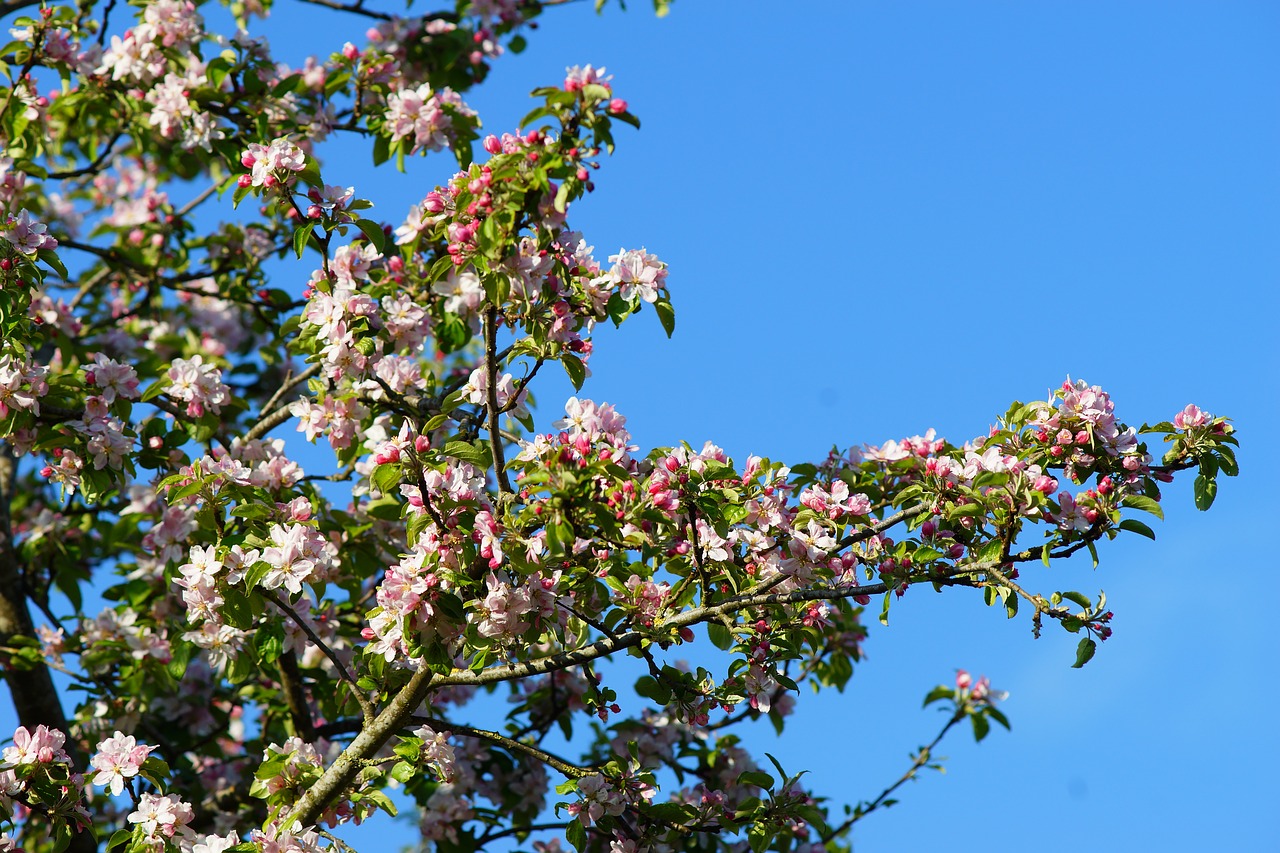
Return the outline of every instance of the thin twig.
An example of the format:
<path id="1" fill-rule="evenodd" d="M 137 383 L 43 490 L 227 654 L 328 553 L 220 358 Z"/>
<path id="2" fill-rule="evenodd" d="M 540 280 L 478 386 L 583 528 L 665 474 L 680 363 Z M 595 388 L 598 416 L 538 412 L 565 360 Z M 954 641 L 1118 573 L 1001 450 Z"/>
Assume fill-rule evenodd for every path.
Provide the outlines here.
<path id="1" fill-rule="evenodd" d="M 900 778 L 881 792 L 878 797 L 864 808 L 859 806 L 849 818 L 839 826 L 830 830 L 820 838 L 820 844 L 824 845 L 848 831 L 856 822 L 884 805 L 889 796 L 901 786 L 915 777 L 921 768 L 928 764 L 933 751 L 949 731 L 953 727 L 965 717 L 963 711 L 957 710 L 930 744 L 922 748 L 914 757 L 911 766 Z"/>
<path id="2" fill-rule="evenodd" d="M 273 591 L 265 591 L 265 597 L 291 618 L 330 661 L 334 665 L 342 679 L 348 683 L 366 721 L 373 719 L 376 714 L 376 708 L 359 686 L 355 678 L 336 654 L 314 631 L 286 601 Z"/>
<path id="3" fill-rule="evenodd" d="M 515 493 L 506 474 L 502 435 L 499 426 L 499 409 L 497 401 L 498 366 L 496 342 L 497 307 L 491 305 L 486 308 L 484 319 L 485 353 L 485 369 L 488 381 L 487 394 L 488 428 L 495 472 L 501 492 L 510 495 Z"/>

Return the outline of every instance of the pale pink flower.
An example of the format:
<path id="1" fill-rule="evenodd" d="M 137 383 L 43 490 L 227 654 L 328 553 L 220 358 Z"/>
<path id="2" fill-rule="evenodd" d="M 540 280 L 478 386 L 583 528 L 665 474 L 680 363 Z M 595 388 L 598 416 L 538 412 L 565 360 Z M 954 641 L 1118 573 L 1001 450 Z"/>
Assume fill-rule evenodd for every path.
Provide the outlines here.
<path id="1" fill-rule="evenodd" d="M 133 736 L 127 736 L 116 730 L 114 735 L 98 744 L 98 750 L 91 760 L 91 766 L 98 771 L 93 779 L 93 784 L 106 787 L 113 796 L 121 794 L 127 779 L 137 775 L 148 756 L 156 747 L 138 744 Z"/>

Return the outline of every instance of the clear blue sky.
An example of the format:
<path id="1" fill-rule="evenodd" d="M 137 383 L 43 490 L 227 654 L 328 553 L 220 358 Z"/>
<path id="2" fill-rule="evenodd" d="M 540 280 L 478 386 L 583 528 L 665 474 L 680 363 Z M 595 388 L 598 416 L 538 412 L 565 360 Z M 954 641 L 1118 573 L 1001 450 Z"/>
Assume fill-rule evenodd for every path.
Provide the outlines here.
<path id="1" fill-rule="evenodd" d="M 534 84 L 555 83 L 566 64 L 603 63 L 645 126 L 620 136 L 618 152 L 601 171 L 598 191 L 572 218 L 601 252 L 643 244 L 669 262 L 679 329 L 668 343 L 651 316 L 600 337 L 586 394 L 617 404 L 643 447 L 712 438 L 740 460 L 751 452 L 797 461 L 818 459 L 833 443 L 877 442 L 934 428 L 957 442 L 982 432 L 1012 399 L 1035 399 L 1070 373 L 1110 390 L 1124 418 L 1162 420 L 1190 401 L 1237 420 L 1243 475 L 1225 483 L 1210 514 L 1195 511 L 1187 482 L 1172 489 L 1157 541 L 1113 542 L 1096 573 L 1087 562 L 1026 574 L 1046 589 L 1106 590 L 1117 614 L 1116 635 L 1083 670 L 1070 670 L 1074 639 L 1059 631 L 1034 642 L 1026 618 L 1008 622 L 974 595 L 912 592 L 893 611 L 889 628 L 873 625 L 866 662 L 844 695 L 805 696 L 780 745 L 762 730 L 759 741 L 835 799 L 870 798 L 905 768 L 906 753 L 929 739 L 940 720 L 919 707 L 924 691 L 960 667 L 987 673 L 1009 696 L 1013 732 L 996 731 L 979 747 L 963 734 L 945 744 L 948 772 L 908 787 L 898 807 L 868 819 L 855 837 L 858 850 L 1006 849 L 1276 849 L 1269 821 L 1280 788 L 1269 760 L 1278 752 L 1276 644 L 1269 598 L 1276 568 L 1257 542 L 1273 524 L 1267 496 L 1280 470 L 1265 444 L 1276 417 L 1278 279 L 1280 275 L 1280 6 L 1264 3 L 806 3 L 798 14 L 779 3 L 678 2 L 662 21 L 639 0 L 597 19 L 582 2 L 547 14 L 526 55 L 504 59 L 475 101 L 491 130 L 503 131 L 527 109 L 520 96 Z M 560 401 L 544 387 L 544 411 Z"/>
<path id="2" fill-rule="evenodd" d="M 781 744 L 763 726 L 756 741 L 837 801 L 870 798 L 905 769 L 907 753 L 931 738 L 942 719 L 919 706 L 924 692 L 963 666 L 1008 691 L 1012 733 L 997 730 L 979 747 L 963 732 L 946 742 L 947 770 L 906 788 L 897 807 L 868 819 L 854 836 L 858 851 L 1074 849 L 1273 850 L 1276 779 L 1278 680 L 1273 614 L 1274 565 L 1264 541 L 1275 520 L 1267 496 L 1280 470 L 1265 444 L 1277 415 L 1277 280 L 1280 276 L 1280 6 L 1269 3 L 808 2 L 797 15 L 781 4 L 676 1 L 668 18 L 656 20 L 643 0 L 596 18 L 585 1 L 547 12 L 526 53 L 499 60 L 490 81 L 468 98 L 494 133 L 509 129 L 529 107 L 528 89 L 561 81 L 566 64 L 606 65 L 644 130 L 623 132 L 591 199 L 575 207 L 571 221 L 603 255 L 642 244 L 668 262 L 679 328 L 669 343 L 651 314 L 599 335 L 585 395 L 616 404 L 642 447 L 712 439 L 740 461 L 750 452 L 795 462 L 819 459 L 832 444 L 877 443 L 934 428 L 957 443 L 982 432 L 1012 400 L 1040 398 L 1068 374 L 1104 386 L 1127 421 L 1164 420 L 1188 402 L 1236 419 L 1242 476 L 1224 482 L 1210 514 L 1193 509 L 1188 481 L 1171 489 L 1157 541 L 1111 542 L 1096 573 L 1085 561 L 1024 573 L 1040 589 L 1107 590 L 1117 633 L 1084 670 L 1072 670 L 1074 639 L 1056 630 L 1033 642 L 1027 618 L 1008 622 L 975 594 L 913 591 L 893 609 L 889 628 L 873 625 L 865 662 L 844 695 L 804 696 Z M 408 181 L 331 156 L 324 177 L 376 199 L 378 216 L 392 222 L 452 169 L 443 156 L 412 162 Z M 290 61 L 336 48 L 362 31 L 334 16 L 330 39 L 301 38 L 284 3 L 265 31 Z M 544 423 L 572 390 L 557 379 L 540 389 Z M 331 16 L 308 8 L 306 22 L 319 26 Z"/>

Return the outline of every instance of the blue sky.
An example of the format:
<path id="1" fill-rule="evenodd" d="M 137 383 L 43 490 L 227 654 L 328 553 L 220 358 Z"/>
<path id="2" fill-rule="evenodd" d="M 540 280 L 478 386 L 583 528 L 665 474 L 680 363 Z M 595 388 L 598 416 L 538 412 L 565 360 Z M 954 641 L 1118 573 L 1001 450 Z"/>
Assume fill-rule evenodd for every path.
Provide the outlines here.
<path id="1" fill-rule="evenodd" d="M 1164 419 L 1190 401 L 1237 420 L 1243 475 L 1225 482 L 1210 514 L 1194 510 L 1188 482 L 1172 486 L 1157 541 L 1111 542 L 1096 573 L 1086 561 L 1025 574 L 1043 589 L 1106 590 L 1117 614 L 1116 635 L 1082 671 L 1069 669 L 1075 639 L 1057 631 L 1033 642 L 1026 618 L 1008 622 L 974 595 L 912 591 L 870 635 L 868 658 L 844 695 L 804 696 L 781 744 L 762 731 L 759 742 L 838 801 L 872 797 L 905 768 L 906 753 L 928 740 L 941 721 L 918 706 L 925 690 L 961 667 L 987 673 L 1009 696 L 1013 732 L 996 731 L 978 747 L 962 733 L 945 744 L 948 772 L 907 787 L 897 808 L 868 819 L 855 836 L 857 850 L 1008 849 L 1075 850 L 1086 838 L 1104 849 L 1272 849 L 1264 820 L 1280 790 L 1267 760 L 1280 749 L 1273 713 L 1280 696 L 1267 595 L 1274 567 L 1256 541 L 1272 523 L 1266 495 L 1280 469 L 1264 446 L 1275 407 L 1280 214 L 1279 8 L 1264 3 L 807 3 L 801 16 L 772 3 L 678 3 L 659 21 L 637 0 L 629 13 L 594 18 L 580 5 L 548 13 L 527 54 L 501 62 L 478 107 L 498 131 L 522 112 L 504 100 L 578 62 L 604 63 L 645 126 L 626 136 L 573 221 L 602 252 L 642 243 L 668 261 L 679 326 L 672 342 L 645 316 L 600 339 L 586 393 L 617 404 L 642 446 L 713 439 L 739 459 L 752 452 L 795 461 L 818 459 L 833 444 L 876 443 L 934 427 L 957 442 L 982 432 L 1011 400 L 1038 398 L 1069 374 L 1104 386 L 1131 422 Z"/>
<path id="2" fill-rule="evenodd" d="M 924 693 L 963 666 L 1008 691 L 1012 733 L 997 730 L 979 747 L 962 731 L 943 746 L 948 768 L 904 789 L 900 806 L 867 819 L 855 835 L 857 850 L 1000 849 L 1152 848 L 1266 850 L 1275 842 L 1264 821 L 1280 791 L 1269 763 L 1280 747 L 1273 715 L 1280 696 L 1269 596 L 1274 568 L 1261 541 L 1274 523 L 1266 494 L 1280 470 L 1264 443 L 1276 415 L 1280 195 L 1279 7 L 1265 3 L 926 3 L 808 2 L 799 16 L 776 4 L 678 1 L 664 20 L 638 0 L 595 17 L 586 1 L 547 11 L 525 54 L 500 59 L 489 81 L 468 98 L 492 132 L 508 131 L 529 108 L 528 89 L 561 81 L 566 64 L 605 64 L 644 129 L 623 132 L 590 197 L 570 218 L 602 256 L 642 244 L 667 261 L 679 326 L 669 342 L 650 313 L 599 336 L 585 395 L 617 405 L 642 448 L 712 439 L 740 461 L 750 452 L 793 462 L 819 460 L 833 444 L 877 443 L 934 428 L 957 443 L 984 431 L 1012 400 L 1041 398 L 1068 374 L 1105 387 L 1125 421 L 1164 420 L 1189 402 L 1236 419 L 1242 476 L 1224 482 L 1210 514 L 1195 511 L 1188 482 L 1172 486 L 1157 541 L 1111 542 L 1095 572 L 1085 560 L 1024 573 L 1032 587 L 1109 593 L 1117 633 L 1084 670 L 1070 670 L 1075 640 L 1059 631 L 1033 642 L 1026 617 L 1009 622 L 974 594 L 913 591 L 894 607 L 888 628 L 873 624 L 865 662 L 843 695 L 804 696 L 780 744 L 764 725 L 755 741 L 838 802 L 875 797 L 944 721 L 919 705 Z M 376 215 L 392 223 L 452 170 L 445 156 L 412 161 L 407 178 L 330 155 L 324 177 L 376 200 Z M 364 30 L 321 10 L 280 8 L 265 30 L 283 59 L 335 49 Z M 538 387 L 544 424 L 572 390 L 559 376 Z M 409 840 L 398 828 L 375 838 Z"/>
<path id="3" fill-rule="evenodd" d="M 1280 748 L 1273 713 L 1280 696 L 1267 596 L 1274 568 L 1256 541 L 1272 523 L 1266 495 L 1280 469 L 1264 446 L 1275 417 L 1276 323 L 1280 225 L 1279 8 L 1265 3 L 810 3 L 797 15 L 776 4 L 679 2 L 659 21 L 637 0 L 629 12 L 593 17 L 583 3 L 549 12 L 525 55 L 505 58 L 473 102 L 496 133 L 524 114 L 519 95 L 577 63 L 605 64 L 644 128 L 626 135 L 572 221 L 602 253 L 643 244 L 669 262 L 679 328 L 670 343 L 645 315 L 599 338 L 586 394 L 618 405 L 642 447 L 712 438 L 740 460 L 751 452 L 795 462 L 820 458 L 832 444 L 877 443 L 932 428 L 958 442 L 984 431 L 1011 400 L 1039 398 L 1068 374 L 1104 386 L 1130 422 L 1165 419 L 1190 401 L 1237 420 L 1242 476 L 1225 482 L 1210 514 L 1194 510 L 1188 482 L 1172 486 L 1157 541 L 1112 542 L 1096 572 L 1086 561 L 1025 574 L 1043 589 L 1106 590 L 1117 614 L 1116 635 L 1083 670 L 1070 670 L 1075 639 L 1059 631 L 1034 642 L 1026 618 L 1008 622 L 974 595 L 914 591 L 895 607 L 888 628 L 873 625 L 865 662 L 844 695 L 806 696 L 780 744 L 762 730 L 758 741 L 836 800 L 870 798 L 905 769 L 906 754 L 931 738 L 941 719 L 919 707 L 924 691 L 961 667 L 984 672 L 1011 694 L 1005 706 L 1014 726 L 977 746 L 962 732 L 944 745 L 948 772 L 907 787 L 898 807 L 868 819 L 855 836 L 857 850 L 1008 849 L 1074 850 L 1087 839 L 1104 849 L 1272 849 L 1264 820 L 1280 790 L 1267 760 Z M 564 396 L 542 387 L 544 412 Z"/>

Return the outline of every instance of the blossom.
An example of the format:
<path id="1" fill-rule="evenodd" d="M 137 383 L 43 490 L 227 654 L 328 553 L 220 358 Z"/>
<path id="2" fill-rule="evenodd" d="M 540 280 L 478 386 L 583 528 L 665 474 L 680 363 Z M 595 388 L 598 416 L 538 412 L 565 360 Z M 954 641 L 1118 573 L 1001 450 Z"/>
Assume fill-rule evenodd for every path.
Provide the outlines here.
<path id="1" fill-rule="evenodd" d="M 584 86 L 594 84 L 609 88 L 612 75 L 604 75 L 606 70 L 603 66 L 598 69 L 589 64 L 585 66 L 574 66 L 566 68 L 566 75 L 564 83 L 564 91 L 573 92 L 581 90 Z"/>
<path id="2" fill-rule="evenodd" d="M 171 383 L 167 393 L 175 399 L 187 403 L 186 413 L 193 417 L 200 417 L 208 410 L 215 414 L 220 413 L 222 404 L 230 402 L 230 389 L 223 383 L 221 370 L 215 364 L 205 363 L 201 355 L 197 354 L 188 359 L 175 359 L 166 373 Z"/>
<path id="3" fill-rule="evenodd" d="M 105 403 L 112 404 L 117 397 L 130 400 L 137 399 L 140 395 L 138 388 L 138 379 L 135 369 L 130 365 L 119 363 L 98 352 L 94 355 L 93 362 L 85 367 L 86 381 L 100 389 L 101 396 Z"/>
<path id="4" fill-rule="evenodd" d="M 0 225 L 0 235 L 22 253 L 33 257 L 39 250 L 50 250 L 57 247 L 58 241 L 47 233 L 47 226 L 31 217 L 28 211 L 22 209 L 16 217 L 10 216 L 7 221 Z"/>
<path id="5" fill-rule="evenodd" d="M 597 278 L 595 282 L 608 282 L 619 288 L 619 294 L 625 300 L 630 300 L 633 295 L 638 295 L 646 302 L 653 303 L 657 301 L 660 291 L 665 289 L 665 280 L 667 276 L 667 266 L 643 248 L 638 250 L 622 250 L 617 254 L 610 256 L 609 260 L 613 265 L 604 275 Z"/>
<path id="6" fill-rule="evenodd" d="M 119 795 L 122 791 L 127 779 L 138 775 L 147 757 L 156 747 L 138 744 L 133 736 L 127 736 L 116 730 L 114 735 L 98 744 L 98 750 L 91 760 L 91 766 L 98 771 L 93 778 L 93 784 L 106 787 L 112 795 Z"/>
<path id="7" fill-rule="evenodd" d="M 170 839 L 188 839 L 192 833 L 186 826 L 195 818 L 192 807 L 173 794 L 162 796 L 144 792 L 139 799 L 138 804 L 134 811 L 128 815 L 127 822 L 140 826 L 147 841 L 156 842 L 154 849 L 157 849 Z"/>
<path id="8" fill-rule="evenodd" d="M 439 151 L 449 147 L 455 135 L 453 124 L 454 116 L 471 117 L 476 115 L 451 88 L 445 87 L 436 93 L 428 83 L 415 88 L 403 88 L 387 97 L 387 126 L 391 133 L 392 142 L 413 137 L 413 153 L 424 148 L 433 151 Z"/>
<path id="9" fill-rule="evenodd" d="M 1184 430 L 1204 425 L 1210 421 L 1213 416 L 1201 410 L 1193 404 L 1189 404 L 1185 409 L 1181 411 L 1174 416 L 1173 423 L 1176 428 Z"/>
<path id="10" fill-rule="evenodd" d="M 32 731 L 23 726 L 16 729 L 13 738 L 13 746 L 3 748 L 3 761 L 7 764 L 25 765 L 58 762 L 66 762 L 70 760 L 63 748 L 66 736 L 57 729 L 51 729 L 44 725 L 38 725 Z"/>
<path id="11" fill-rule="evenodd" d="M 241 163 L 250 170 L 251 186 L 257 187 L 268 185 L 277 177 L 276 173 L 283 171 L 299 172 L 305 168 L 305 153 L 287 138 L 274 139 L 268 146 L 257 143 L 250 144 L 241 158 Z"/>

